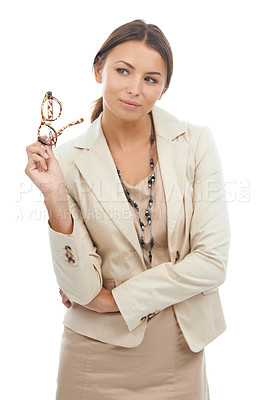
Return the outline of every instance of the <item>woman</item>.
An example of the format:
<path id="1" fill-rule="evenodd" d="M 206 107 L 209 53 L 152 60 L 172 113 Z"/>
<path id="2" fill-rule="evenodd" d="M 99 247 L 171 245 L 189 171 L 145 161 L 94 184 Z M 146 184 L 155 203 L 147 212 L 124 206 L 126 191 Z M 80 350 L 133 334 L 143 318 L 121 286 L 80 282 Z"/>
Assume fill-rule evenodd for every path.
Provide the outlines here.
<path id="1" fill-rule="evenodd" d="M 169 43 L 158 27 L 137 20 L 119 27 L 111 34 L 95 57 L 94 68 L 96 81 L 102 84 L 102 98 L 98 100 L 92 114 L 92 124 L 83 134 L 59 147 L 54 155 L 51 148 L 36 142 L 26 148 L 29 157 L 26 173 L 42 191 L 49 216 L 49 232 L 54 269 L 63 301 L 68 309 L 65 316 L 58 376 L 57 400 L 91 399 L 186 400 L 209 398 L 205 364 L 204 347 L 226 329 L 218 291 L 225 278 L 230 234 L 220 160 L 211 134 L 208 128 L 180 121 L 154 104 L 162 98 L 170 83 L 173 67 L 172 53 Z"/>

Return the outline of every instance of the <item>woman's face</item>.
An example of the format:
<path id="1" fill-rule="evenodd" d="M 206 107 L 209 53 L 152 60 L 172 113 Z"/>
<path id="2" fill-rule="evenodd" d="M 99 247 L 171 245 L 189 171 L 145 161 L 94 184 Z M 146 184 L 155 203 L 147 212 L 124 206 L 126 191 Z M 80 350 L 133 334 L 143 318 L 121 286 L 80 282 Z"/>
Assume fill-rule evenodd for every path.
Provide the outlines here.
<path id="1" fill-rule="evenodd" d="M 103 64 L 95 67 L 95 73 L 96 81 L 102 84 L 102 90 L 104 105 L 104 112 L 110 112 L 122 120 L 133 121 L 148 115 L 156 101 L 162 97 L 166 83 L 167 73 L 165 63 L 159 52 L 139 41 L 129 41 L 118 45 L 110 51 Z"/>

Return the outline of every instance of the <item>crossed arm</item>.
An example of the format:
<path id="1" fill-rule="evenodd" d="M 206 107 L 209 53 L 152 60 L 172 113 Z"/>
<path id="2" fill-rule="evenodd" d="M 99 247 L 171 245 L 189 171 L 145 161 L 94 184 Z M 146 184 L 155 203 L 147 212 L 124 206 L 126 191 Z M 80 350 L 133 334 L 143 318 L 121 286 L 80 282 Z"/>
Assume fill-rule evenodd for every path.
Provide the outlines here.
<path id="1" fill-rule="evenodd" d="M 106 289 L 103 286 L 99 293 L 91 302 L 86 305 L 82 306 L 92 311 L 98 312 L 99 313 L 116 312 L 120 311 L 114 299 L 111 291 Z M 61 289 L 59 289 L 59 292 L 62 298 L 62 302 L 68 309 L 72 306 L 71 302 Z"/>
<path id="2" fill-rule="evenodd" d="M 118 312 L 119 310 L 111 291 L 106 289 L 102 286 L 101 267 L 101 260 L 94 247 L 86 229 L 79 207 L 69 195 L 67 195 L 67 200 L 69 208 L 66 213 L 66 203 L 58 198 L 56 205 L 47 201 L 46 205 L 49 215 L 49 233 L 53 258 L 53 262 L 57 281 L 60 287 L 59 292 L 62 298 L 62 303 L 68 308 L 72 307 L 72 303 L 77 303 L 88 309 L 99 313 L 114 312 Z M 62 255 L 58 254 L 58 248 L 66 248 L 71 249 L 71 254 L 70 265 L 64 266 L 65 262 L 62 263 Z M 79 290 L 80 288 L 80 282 L 84 282 L 83 289 L 79 295 L 76 291 L 75 282 L 79 282 Z M 92 249 L 91 253 L 87 252 L 87 248 Z M 88 288 L 86 281 L 91 283 Z M 74 251 L 77 246 L 78 252 Z M 86 241 L 89 247 L 86 248 Z M 59 214 L 61 218 L 56 218 Z M 75 220 L 72 218 L 75 214 Z"/>

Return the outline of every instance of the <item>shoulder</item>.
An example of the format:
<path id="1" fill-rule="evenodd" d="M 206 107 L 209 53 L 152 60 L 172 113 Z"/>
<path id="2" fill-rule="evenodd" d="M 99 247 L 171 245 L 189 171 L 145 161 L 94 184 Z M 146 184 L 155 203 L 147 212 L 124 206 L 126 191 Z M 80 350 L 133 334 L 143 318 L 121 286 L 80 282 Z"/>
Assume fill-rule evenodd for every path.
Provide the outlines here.
<path id="1" fill-rule="evenodd" d="M 180 141 L 185 141 L 189 143 L 193 150 L 194 153 L 199 147 L 208 147 L 212 145 L 214 141 L 213 135 L 210 130 L 209 127 L 194 123 L 184 120 L 178 118 L 174 115 L 163 109 L 156 106 L 154 107 L 152 112 L 156 131 L 158 135 L 167 138 L 172 141 L 177 139 Z"/>
<path id="2" fill-rule="evenodd" d="M 70 170 L 75 164 L 75 160 L 83 154 L 83 153 L 88 151 L 93 144 L 102 133 L 100 119 L 100 117 L 92 123 L 85 123 L 81 128 L 80 134 L 73 139 L 66 142 L 60 145 L 54 149 L 54 155 L 58 160 L 61 168 L 65 173 Z"/>

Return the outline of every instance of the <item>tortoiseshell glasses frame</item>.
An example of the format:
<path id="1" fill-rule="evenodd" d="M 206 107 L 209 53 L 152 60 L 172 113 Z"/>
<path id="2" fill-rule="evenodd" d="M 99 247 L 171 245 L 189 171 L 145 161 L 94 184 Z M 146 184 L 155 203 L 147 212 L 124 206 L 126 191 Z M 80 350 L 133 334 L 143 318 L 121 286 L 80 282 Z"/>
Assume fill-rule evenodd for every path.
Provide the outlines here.
<path id="1" fill-rule="evenodd" d="M 38 141 L 45 145 L 56 146 L 57 141 L 57 137 L 62 134 L 65 129 L 69 127 L 80 123 L 85 120 L 82 118 L 69 124 L 57 131 L 51 126 L 49 122 L 55 121 L 61 116 L 62 110 L 62 104 L 59 100 L 52 96 L 52 92 L 46 92 L 42 103 L 41 112 L 42 118 L 41 123 L 38 130 Z M 43 126 L 49 127 L 49 142 L 42 139 L 41 134 L 41 130 Z M 59 112 L 58 116 L 54 119 L 53 112 L 53 102 L 58 103 L 59 107 Z M 46 105 L 47 101 L 47 118 L 45 117 L 44 112 L 44 108 Z"/>

